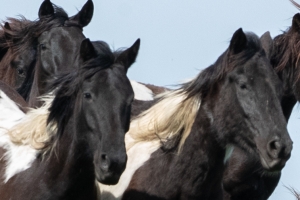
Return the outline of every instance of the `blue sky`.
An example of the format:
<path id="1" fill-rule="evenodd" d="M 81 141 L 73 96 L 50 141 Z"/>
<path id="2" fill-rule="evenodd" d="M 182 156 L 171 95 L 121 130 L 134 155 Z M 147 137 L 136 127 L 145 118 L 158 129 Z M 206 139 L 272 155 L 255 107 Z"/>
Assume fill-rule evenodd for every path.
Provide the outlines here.
<path id="1" fill-rule="evenodd" d="M 91 23 L 84 30 L 84 34 L 92 40 L 104 40 L 115 49 L 122 47 L 129 47 L 137 38 L 141 38 L 141 47 L 137 61 L 128 72 L 130 78 L 141 82 L 164 86 L 172 86 L 185 79 L 195 77 L 200 70 L 212 64 L 227 47 L 232 34 L 241 27 L 246 31 L 251 31 L 261 36 L 265 31 L 270 31 L 273 38 L 290 26 L 293 15 L 299 11 L 287 0 L 262 0 L 244 1 L 228 0 L 224 1 L 198 0 L 100 0 L 94 0 L 95 7 L 94 16 Z M 299 112 L 296 105 L 288 125 L 289 131 L 294 143 L 294 147 L 291 158 L 283 170 L 281 180 L 270 200 L 294 199 L 284 186 L 293 186 L 300 190 L 300 171 L 298 167 L 300 163 L 298 158 L 300 153 Z M 9 0 L 2 4 L 0 8 L 0 19 L 4 20 L 6 16 L 12 17 L 21 14 L 32 20 L 37 18 L 38 9 L 42 1 L 38 0 Z M 65 1 L 53 0 L 53 2 L 62 7 L 71 15 L 75 14 L 86 1 L 80 0 Z"/>

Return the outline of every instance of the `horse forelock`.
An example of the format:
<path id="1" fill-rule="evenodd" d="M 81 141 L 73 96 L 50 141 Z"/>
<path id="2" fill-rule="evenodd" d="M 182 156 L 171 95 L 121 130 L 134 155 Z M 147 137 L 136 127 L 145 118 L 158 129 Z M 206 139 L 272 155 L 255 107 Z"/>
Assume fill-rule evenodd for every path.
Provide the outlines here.
<path id="1" fill-rule="evenodd" d="M 8 134 L 12 142 L 18 145 L 28 145 L 35 149 L 44 149 L 45 145 L 50 139 L 55 132 L 56 128 L 56 125 L 52 123 L 52 124 L 47 125 L 47 119 L 49 114 L 48 110 L 51 104 L 53 99 L 52 95 L 42 97 L 42 100 L 45 102 L 43 106 L 39 108 L 29 110 L 22 120 L 8 131 Z"/>
<path id="2" fill-rule="evenodd" d="M 159 102 L 146 111 L 142 113 L 135 119 L 131 122 L 130 127 L 128 133 L 134 140 L 128 142 L 126 148 L 130 149 L 135 143 L 145 141 L 160 141 L 156 144 L 159 144 L 163 146 L 168 143 L 174 145 L 166 148 L 173 148 L 177 145 L 178 152 L 180 152 L 184 143 L 186 139 L 190 133 L 191 129 L 200 106 L 201 100 L 198 98 L 187 98 L 187 94 L 183 90 L 179 89 L 174 91 L 168 91 L 158 96 Z"/>

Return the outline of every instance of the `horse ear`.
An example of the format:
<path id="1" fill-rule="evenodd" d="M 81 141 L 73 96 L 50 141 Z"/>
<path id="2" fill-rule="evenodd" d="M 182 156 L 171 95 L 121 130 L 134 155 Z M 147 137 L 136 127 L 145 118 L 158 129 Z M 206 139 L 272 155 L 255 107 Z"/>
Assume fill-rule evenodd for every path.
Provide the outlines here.
<path id="1" fill-rule="evenodd" d="M 8 22 L 5 22 L 4 27 L 4 28 L 8 30 L 12 30 Z"/>
<path id="2" fill-rule="evenodd" d="M 268 59 L 270 59 L 272 54 L 273 48 L 273 41 L 272 39 L 269 31 L 266 32 L 262 35 L 260 39 L 262 47 L 264 50 Z"/>
<path id="3" fill-rule="evenodd" d="M 242 29 L 243 28 L 240 28 L 233 34 L 232 38 L 230 42 L 229 50 L 234 54 L 240 53 L 242 50 L 246 48 L 247 44 L 247 38 L 245 34 Z"/>
<path id="4" fill-rule="evenodd" d="M 5 29 L 9 31 L 11 31 L 12 30 L 8 22 L 5 22 L 4 26 L 4 30 Z M 11 40 L 12 38 L 10 34 L 9 35 L 6 31 L 4 32 L 5 36 L 6 41 L 7 40 Z"/>
<path id="5" fill-rule="evenodd" d="M 91 41 L 87 38 L 85 39 L 81 42 L 80 51 L 80 56 L 84 62 L 96 56 L 96 51 Z"/>
<path id="6" fill-rule="evenodd" d="M 41 5 L 39 9 L 38 15 L 40 19 L 45 16 L 54 14 L 55 11 L 51 1 L 49 0 L 44 0 L 44 1 Z"/>
<path id="7" fill-rule="evenodd" d="M 88 0 L 80 11 L 74 16 L 70 18 L 70 21 L 73 21 L 80 25 L 82 27 L 83 27 L 87 26 L 90 22 L 93 16 L 94 9 L 94 5 L 92 1 L 93 0 Z"/>
<path id="8" fill-rule="evenodd" d="M 300 31 L 300 13 L 298 13 L 293 16 L 292 24 L 292 28 L 296 30 L 296 31 Z"/>
<path id="9" fill-rule="evenodd" d="M 135 43 L 129 48 L 121 53 L 118 57 L 116 61 L 118 63 L 120 63 L 125 67 L 126 71 L 127 71 L 130 66 L 134 63 L 138 54 L 139 49 L 140 45 L 140 39 L 137 39 Z"/>

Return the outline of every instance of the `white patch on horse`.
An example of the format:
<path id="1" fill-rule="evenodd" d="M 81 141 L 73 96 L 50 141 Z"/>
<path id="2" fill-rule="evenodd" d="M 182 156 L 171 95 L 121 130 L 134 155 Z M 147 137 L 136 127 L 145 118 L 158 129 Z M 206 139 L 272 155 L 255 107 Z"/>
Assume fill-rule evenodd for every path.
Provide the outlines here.
<path id="1" fill-rule="evenodd" d="M 234 146 L 231 144 L 227 144 L 226 146 L 226 150 L 224 160 L 224 164 L 228 161 L 231 156 L 234 149 Z"/>
<path id="2" fill-rule="evenodd" d="M 33 149 L 28 146 L 21 145 L 19 146 L 12 143 L 7 133 L 7 131 L 19 122 L 25 115 L 13 101 L 2 91 L 0 91 L 0 114 L 1 112 L 0 119 L 0 147 L 6 150 L 4 157 L 6 161 L 6 168 L 4 176 L 4 182 L 7 182 L 10 178 L 16 174 L 29 168 L 31 164 L 36 157 L 36 153 L 37 151 Z"/>
<path id="3" fill-rule="evenodd" d="M 110 185 L 112 186 L 105 185 L 98 183 L 100 188 L 101 194 L 101 198 L 99 199 L 112 200 L 121 199 L 123 194 L 127 188 L 135 171 L 143 165 L 150 157 L 152 153 L 158 149 L 159 145 L 155 142 L 138 142 L 127 151 L 127 154 L 128 158 L 126 168 L 122 175 L 121 176 L 119 181 L 117 185 Z M 125 137 L 126 145 L 128 142 L 128 140 L 132 140 L 132 139 L 127 133 Z"/>
<path id="4" fill-rule="evenodd" d="M 4 156 L 4 158 L 6 161 L 6 167 L 4 181 L 5 183 L 11 178 L 18 173 L 23 171 L 29 168 L 34 160 L 35 160 L 37 154 L 37 150 L 34 149 L 27 145 L 16 145 L 11 142 L 9 136 L 6 134 L 1 134 L 0 137 L 0 146 L 6 150 L 6 152 Z"/>
<path id="5" fill-rule="evenodd" d="M 9 129 L 10 128 L 14 125 L 21 119 L 26 115 L 19 109 L 19 108 L 16 104 L 16 103 L 11 100 L 4 92 L 0 90 L 0 114 L 1 112 L 0 119 L 0 127 L 3 128 Z"/>
<path id="6" fill-rule="evenodd" d="M 132 88 L 133 88 L 134 94 L 134 98 L 138 100 L 149 101 L 154 99 L 153 96 L 153 92 L 148 88 L 146 86 L 139 83 L 135 81 L 131 80 L 130 80 Z"/>

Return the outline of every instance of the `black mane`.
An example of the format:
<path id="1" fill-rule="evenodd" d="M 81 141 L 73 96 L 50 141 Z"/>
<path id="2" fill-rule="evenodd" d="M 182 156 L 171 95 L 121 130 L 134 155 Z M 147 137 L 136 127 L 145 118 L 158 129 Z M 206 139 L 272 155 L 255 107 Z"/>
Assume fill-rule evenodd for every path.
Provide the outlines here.
<path id="1" fill-rule="evenodd" d="M 294 30 L 296 29 L 292 26 L 282 33 L 274 38 L 274 52 L 272 53 L 271 62 L 277 72 L 280 72 L 287 68 L 293 68 L 297 67 L 297 62 L 299 62 L 299 58 L 300 46 L 300 34 L 297 32 L 300 30 Z M 300 73 L 298 73 L 298 78 L 300 77 Z"/>
<path id="2" fill-rule="evenodd" d="M 237 54 L 230 54 L 229 48 L 219 57 L 215 63 L 208 67 L 204 70 L 193 80 L 182 85 L 182 89 L 187 93 L 188 98 L 198 95 L 200 95 L 199 98 L 204 98 L 216 83 L 224 77 L 237 66 L 243 65 L 245 62 L 257 54 L 259 56 L 265 53 L 262 48 L 261 43 L 259 39 L 255 34 L 251 33 L 246 33 L 247 41 L 247 46 L 246 50 L 244 50 Z"/>

